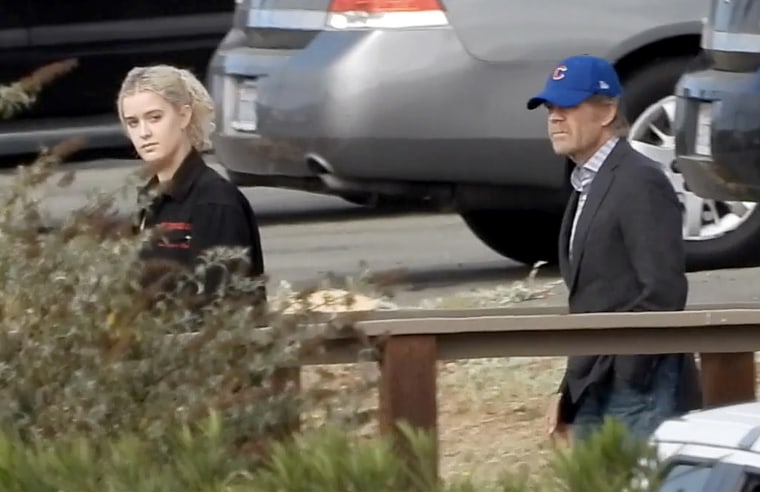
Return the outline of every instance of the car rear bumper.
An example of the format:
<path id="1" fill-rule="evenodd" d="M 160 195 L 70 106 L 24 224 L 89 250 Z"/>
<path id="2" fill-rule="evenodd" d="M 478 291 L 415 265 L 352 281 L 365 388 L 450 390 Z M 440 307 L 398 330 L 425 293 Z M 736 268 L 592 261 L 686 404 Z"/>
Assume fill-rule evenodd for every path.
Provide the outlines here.
<path id="1" fill-rule="evenodd" d="M 689 189 L 701 196 L 721 200 L 760 201 L 760 73 L 738 73 L 713 70 L 705 70 L 684 75 L 677 85 L 676 136 L 677 165 L 684 175 Z"/>
<path id="2" fill-rule="evenodd" d="M 507 73 L 504 66 L 486 64 L 468 55 L 452 28 L 410 30 L 322 32 L 303 50 L 272 50 L 248 48 L 230 41 L 222 44 L 210 63 L 209 84 L 217 106 L 217 129 L 214 146 L 222 164 L 233 172 L 264 176 L 315 176 L 314 170 L 306 164 L 306 154 L 317 154 L 336 175 L 361 180 L 437 181 L 455 183 L 498 183 L 561 187 L 564 176 L 545 139 L 545 118 L 527 111 L 523 105 L 545 74 L 544 67 Z M 239 88 L 246 81 L 255 80 L 256 104 L 256 132 L 241 131 L 232 125 Z M 527 153 L 534 165 L 518 165 Z"/>
<path id="3" fill-rule="evenodd" d="M 436 66 L 446 66 L 431 53 L 411 55 L 408 46 L 438 44 L 440 54 L 457 39 L 450 30 L 439 29 L 414 32 L 389 32 L 367 31 L 339 32 L 327 31 L 320 34 L 302 51 L 253 49 L 242 46 L 218 51 L 211 63 L 211 89 L 218 106 L 216 145 L 223 164 L 236 172 L 268 175 L 275 174 L 306 176 L 313 174 L 306 164 L 307 153 L 316 153 L 338 172 L 356 177 L 369 177 L 375 174 L 364 166 L 390 148 L 399 149 L 399 143 L 428 139 L 431 126 L 429 107 L 439 107 L 442 113 L 447 106 L 445 99 L 429 84 L 419 80 L 420 75 L 435 75 Z M 256 132 L 234 129 L 237 92 L 246 79 L 256 94 Z M 444 128 L 451 114 L 437 122 Z"/>

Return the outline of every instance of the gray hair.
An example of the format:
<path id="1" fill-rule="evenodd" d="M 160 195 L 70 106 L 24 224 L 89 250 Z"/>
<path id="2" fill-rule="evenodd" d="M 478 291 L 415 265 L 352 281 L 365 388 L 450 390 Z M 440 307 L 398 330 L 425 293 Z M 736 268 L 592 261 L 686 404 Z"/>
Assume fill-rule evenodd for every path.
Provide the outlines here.
<path id="1" fill-rule="evenodd" d="M 187 129 L 188 135 L 192 145 L 195 149 L 202 152 L 211 148 L 210 136 L 214 130 L 214 107 L 213 100 L 204 86 L 190 71 L 168 65 L 156 65 L 144 67 L 135 67 L 128 72 L 121 86 L 117 100 L 119 116 L 123 124 L 122 101 L 125 96 L 145 91 L 154 92 L 176 107 L 189 106 L 191 111 L 191 119 Z"/>
<path id="2" fill-rule="evenodd" d="M 626 116 L 622 101 L 620 98 L 616 98 L 600 95 L 595 95 L 588 99 L 588 101 L 593 104 L 600 105 L 615 105 L 616 109 L 615 116 L 610 126 L 610 130 L 615 134 L 613 135 L 623 138 L 627 138 L 630 131 L 630 126 Z"/>

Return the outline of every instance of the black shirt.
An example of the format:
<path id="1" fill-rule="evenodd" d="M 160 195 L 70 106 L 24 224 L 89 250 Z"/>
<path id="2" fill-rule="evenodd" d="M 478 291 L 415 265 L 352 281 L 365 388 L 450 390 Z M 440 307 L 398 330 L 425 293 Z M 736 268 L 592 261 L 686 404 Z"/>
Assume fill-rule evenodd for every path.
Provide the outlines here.
<path id="1" fill-rule="evenodd" d="M 171 260 L 191 267 L 202 252 L 209 248 L 223 246 L 248 248 L 250 259 L 250 274 L 255 277 L 264 273 L 264 267 L 260 236 L 255 215 L 248 201 L 238 188 L 205 164 L 200 154 L 193 150 L 188 154 L 170 182 L 160 184 L 155 176 L 140 192 L 140 199 L 144 204 L 138 215 L 138 230 L 159 227 L 161 231 L 160 237 L 153 241 L 142 251 L 141 259 Z"/>

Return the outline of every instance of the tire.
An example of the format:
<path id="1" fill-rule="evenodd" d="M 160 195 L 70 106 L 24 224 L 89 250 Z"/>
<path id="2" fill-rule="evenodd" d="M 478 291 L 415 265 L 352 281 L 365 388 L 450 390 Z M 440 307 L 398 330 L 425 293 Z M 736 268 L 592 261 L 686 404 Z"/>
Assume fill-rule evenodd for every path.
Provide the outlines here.
<path id="1" fill-rule="evenodd" d="M 531 265 L 539 261 L 545 261 L 551 264 L 556 264 L 558 260 L 558 239 L 561 220 L 561 215 L 535 211 L 478 210 L 461 213 L 465 223 L 479 240 L 499 254 L 520 263 Z"/>
<path id="2" fill-rule="evenodd" d="M 750 215 L 744 223 L 732 231 L 718 238 L 701 241 L 687 241 L 685 246 L 687 261 L 687 269 L 691 271 L 714 270 L 718 269 L 751 267 L 758 266 L 760 262 L 760 214 L 757 207 Z"/>
<path id="3" fill-rule="evenodd" d="M 687 270 L 693 271 L 752 266 L 760 265 L 760 207 L 756 207 L 749 213 L 741 224 L 734 229 L 715 237 L 700 239 L 684 239 L 687 262 Z M 649 107 L 666 97 L 672 95 L 676 84 L 683 73 L 701 68 L 706 62 L 704 58 L 685 56 L 657 60 L 627 77 L 623 80 L 624 90 L 624 107 L 630 122 L 634 122 Z"/>

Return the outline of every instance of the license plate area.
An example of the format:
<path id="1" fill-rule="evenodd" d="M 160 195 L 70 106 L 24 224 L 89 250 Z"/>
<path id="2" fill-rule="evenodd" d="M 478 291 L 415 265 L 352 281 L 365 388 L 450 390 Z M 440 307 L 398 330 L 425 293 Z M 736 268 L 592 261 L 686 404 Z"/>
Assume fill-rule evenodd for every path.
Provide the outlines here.
<path id="1" fill-rule="evenodd" d="M 256 80 L 239 80 L 235 86 L 234 109 L 230 124 L 231 128 L 237 131 L 242 132 L 252 133 L 256 132 L 258 125 L 257 113 L 256 108 L 258 97 L 257 85 Z"/>
<path id="2" fill-rule="evenodd" d="M 699 155 L 710 156 L 711 154 L 711 138 L 712 116 L 712 103 L 700 103 L 697 109 L 697 116 L 695 136 L 695 153 Z"/>

